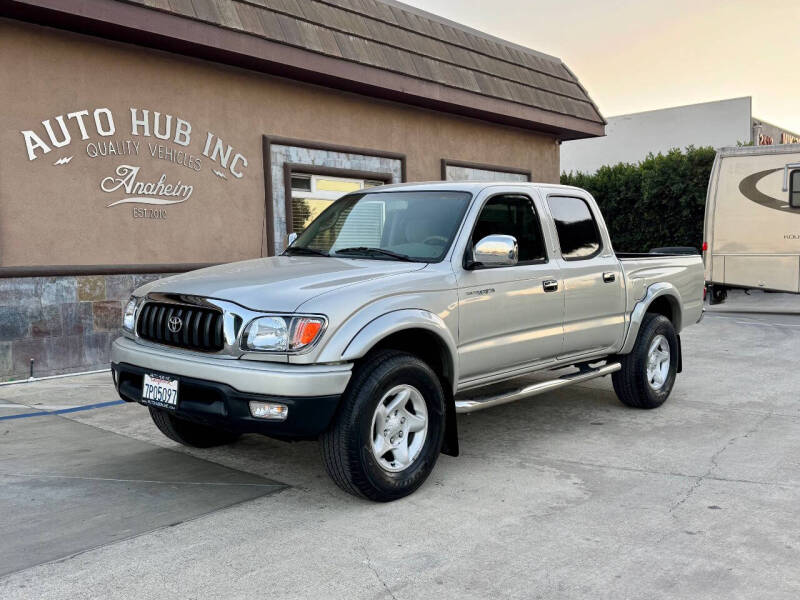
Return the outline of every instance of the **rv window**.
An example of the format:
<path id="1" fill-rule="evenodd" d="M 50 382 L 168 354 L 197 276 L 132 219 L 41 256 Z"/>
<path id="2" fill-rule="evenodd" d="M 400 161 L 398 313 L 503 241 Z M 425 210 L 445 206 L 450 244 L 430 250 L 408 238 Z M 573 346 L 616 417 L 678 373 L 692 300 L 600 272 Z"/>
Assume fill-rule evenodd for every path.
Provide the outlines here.
<path id="1" fill-rule="evenodd" d="M 789 203 L 791 208 L 800 208 L 800 170 L 795 170 L 791 172 L 790 183 L 790 194 Z"/>

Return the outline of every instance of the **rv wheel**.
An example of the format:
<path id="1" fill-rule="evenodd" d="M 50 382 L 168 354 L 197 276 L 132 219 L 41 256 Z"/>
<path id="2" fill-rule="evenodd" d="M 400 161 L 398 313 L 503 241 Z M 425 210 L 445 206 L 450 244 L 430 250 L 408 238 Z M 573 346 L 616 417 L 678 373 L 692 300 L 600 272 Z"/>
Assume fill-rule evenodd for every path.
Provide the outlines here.
<path id="1" fill-rule="evenodd" d="M 722 303 L 726 300 L 727 296 L 727 288 L 720 286 L 713 286 L 711 290 L 711 304 L 713 305 Z"/>

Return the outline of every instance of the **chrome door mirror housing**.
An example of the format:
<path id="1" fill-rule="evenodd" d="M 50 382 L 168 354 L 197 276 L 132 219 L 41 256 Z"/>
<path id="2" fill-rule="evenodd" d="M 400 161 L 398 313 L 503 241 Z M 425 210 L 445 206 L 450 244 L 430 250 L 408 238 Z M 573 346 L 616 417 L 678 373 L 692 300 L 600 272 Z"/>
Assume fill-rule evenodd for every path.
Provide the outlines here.
<path id="1" fill-rule="evenodd" d="M 471 267 L 481 266 L 486 267 L 513 266 L 517 264 L 518 260 L 518 244 L 515 237 L 507 235 L 490 235 L 483 238 L 474 246 Z"/>
<path id="2" fill-rule="evenodd" d="M 297 239 L 298 235 L 296 232 L 292 232 L 288 234 L 288 240 L 287 247 L 292 245 L 296 239 Z"/>

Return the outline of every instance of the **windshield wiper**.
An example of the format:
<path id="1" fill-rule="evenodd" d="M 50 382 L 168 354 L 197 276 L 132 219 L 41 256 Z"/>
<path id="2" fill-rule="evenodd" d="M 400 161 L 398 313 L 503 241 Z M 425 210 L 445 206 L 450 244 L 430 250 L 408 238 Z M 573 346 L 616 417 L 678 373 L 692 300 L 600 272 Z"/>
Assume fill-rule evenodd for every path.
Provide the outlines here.
<path id="1" fill-rule="evenodd" d="M 327 257 L 331 255 L 324 251 L 308 247 L 296 246 L 289 246 L 284 252 L 284 254 L 288 255 L 295 254 L 312 255 L 325 256 Z"/>
<path id="2" fill-rule="evenodd" d="M 334 252 L 337 254 L 350 254 L 373 255 L 380 255 L 403 261 L 413 262 L 417 262 L 407 255 L 380 248 L 360 246 L 362 247 L 353 247 L 338 249 Z"/>

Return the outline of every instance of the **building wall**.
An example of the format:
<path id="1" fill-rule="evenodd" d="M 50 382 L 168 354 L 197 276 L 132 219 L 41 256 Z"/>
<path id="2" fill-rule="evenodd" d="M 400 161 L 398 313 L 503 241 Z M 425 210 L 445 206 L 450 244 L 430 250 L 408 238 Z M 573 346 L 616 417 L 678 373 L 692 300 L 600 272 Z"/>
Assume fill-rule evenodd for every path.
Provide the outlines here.
<path id="1" fill-rule="evenodd" d="M 550 136 L 352 95 L 172 55 L 0 19 L 0 78 L 12 84 L 0 88 L 0 265 L 116 264 L 195 263 L 232 261 L 262 255 L 265 206 L 262 134 L 406 153 L 408 180 L 439 180 L 441 160 L 449 158 L 530 169 L 535 180 L 558 180 L 558 150 Z M 148 206 L 166 212 L 167 218 L 134 218 L 134 204 L 107 205 L 131 195 L 101 190 L 105 178 L 125 178 L 116 171 L 122 164 L 140 168 L 136 181 L 156 182 L 163 173 L 166 184 L 192 185 L 190 199 L 180 204 Z M 34 148 L 35 160 L 29 160 L 22 131 L 30 130 L 46 141 L 48 134 L 42 122 L 46 119 L 60 139 L 59 114 L 67 125 L 72 139 L 68 145 L 45 154 Z M 239 179 L 220 163 L 202 154 L 208 131 L 245 160 L 238 163 Z M 95 109 L 108 109 L 115 121 L 115 133 L 109 137 L 97 134 L 93 118 Z M 132 135 L 131 108 L 150 111 L 151 135 Z M 186 147 L 172 142 L 178 117 L 191 124 L 191 141 Z M 167 114 L 172 116 L 173 134 L 168 141 L 154 137 L 154 112 L 159 111 L 163 133 Z M 87 139 L 83 140 L 76 119 L 68 119 L 67 114 L 86 109 Z M 90 157 L 111 141 L 123 154 Z M 179 151 L 184 162 L 194 158 L 193 168 L 170 161 Z M 139 142 L 138 154 L 126 154 L 134 142 Z M 235 221 L 236 235 L 229 235 Z"/>
<path id="2" fill-rule="evenodd" d="M 665 153 L 674 148 L 682 149 L 690 145 L 719 147 L 734 146 L 739 142 L 746 143 L 751 142 L 751 97 L 740 98 L 651 111 L 619 116 L 609 117 L 605 137 L 563 142 L 561 149 L 561 172 L 577 171 L 593 173 L 601 166 L 616 164 L 620 162 L 633 163 L 641 161 L 650 153 Z"/>
<path id="3" fill-rule="evenodd" d="M 752 118 L 753 135 L 752 140 L 755 145 L 770 145 L 793 144 L 800 143 L 800 136 L 795 133 L 759 119 Z"/>
<path id="4" fill-rule="evenodd" d="M 32 357 L 36 376 L 94 368 L 107 363 L 109 342 L 117 335 L 123 305 L 130 291 L 143 280 L 136 266 L 226 262 L 263 256 L 281 249 L 285 235 L 284 188 L 280 185 L 282 164 L 287 162 L 389 174 L 393 180 L 439 180 L 443 159 L 500 166 L 531 173 L 531 179 L 555 183 L 559 176 L 559 148 L 552 136 L 368 98 L 170 54 L 8 20 L 0 19 L 0 158 L 0 380 L 27 376 Z M 2 267 L 90 266 L 87 276 L 2 277 Z M 132 265 L 130 274 L 93 275 L 91 266 Z M 290 145 L 276 141 L 265 160 L 266 140 L 293 140 Z M 341 147 L 362 149 L 354 153 Z"/>

